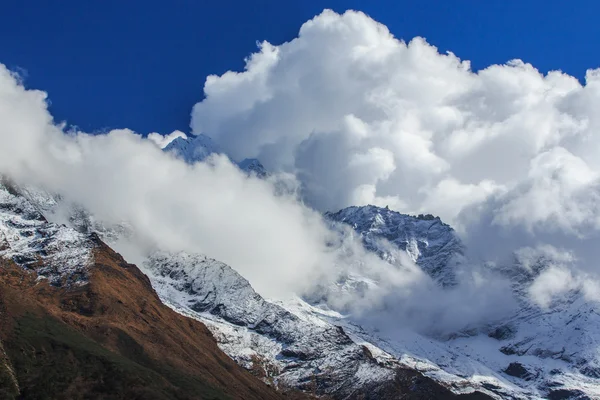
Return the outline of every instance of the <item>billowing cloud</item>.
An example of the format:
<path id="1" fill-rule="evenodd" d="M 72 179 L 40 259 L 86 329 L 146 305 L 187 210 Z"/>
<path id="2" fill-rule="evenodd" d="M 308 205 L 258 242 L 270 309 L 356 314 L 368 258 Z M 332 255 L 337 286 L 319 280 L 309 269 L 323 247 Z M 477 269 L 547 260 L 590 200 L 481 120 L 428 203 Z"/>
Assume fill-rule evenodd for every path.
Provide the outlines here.
<path id="1" fill-rule="evenodd" d="M 136 234 L 137 244 L 150 248 L 157 246 L 170 251 L 187 251 L 204 253 L 233 265 L 261 291 L 273 295 L 300 289 L 307 279 L 327 257 L 324 238 L 328 233 L 319 214 L 297 203 L 294 198 L 273 195 L 274 188 L 269 182 L 246 176 L 224 156 L 216 156 L 208 163 L 187 164 L 162 151 L 151 141 L 128 130 L 116 130 L 103 135 L 89 135 L 78 132 L 65 133 L 61 126 L 54 125 L 47 108 L 45 92 L 26 90 L 4 66 L 0 66 L 0 172 L 23 184 L 39 185 L 85 207 L 100 220 L 109 223 L 128 222 Z"/>
<path id="2" fill-rule="evenodd" d="M 155 143 L 158 147 L 162 149 L 166 147 L 170 143 L 174 140 L 180 137 L 186 139 L 187 135 L 180 131 L 177 130 L 167 135 L 162 135 L 158 133 L 154 132 L 149 134 L 147 138 Z"/>
<path id="3" fill-rule="evenodd" d="M 438 286 L 404 254 L 398 254 L 395 264 L 391 265 L 363 248 L 358 238 L 347 227 L 344 235 L 330 229 L 320 214 L 280 188 L 282 181 L 279 176 L 264 180 L 244 174 L 225 155 L 214 155 L 206 161 L 189 165 L 157 147 L 178 134 L 147 139 L 127 129 L 115 130 L 102 135 L 91 135 L 81 132 L 65 131 L 63 126 L 55 125 L 48 111 L 45 92 L 26 89 L 4 66 L 0 66 L 0 144 L 0 174 L 7 175 L 20 184 L 39 186 L 62 196 L 65 200 L 82 206 L 104 224 L 128 223 L 133 235 L 115 244 L 130 262 L 140 263 L 147 252 L 155 249 L 203 253 L 229 264 L 247 278 L 258 291 L 267 296 L 284 297 L 293 294 L 314 294 L 318 287 L 327 289 L 333 306 L 359 316 L 369 314 L 369 310 L 378 309 L 384 315 L 391 315 L 405 325 L 425 330 L 435 325 L 438 331 L 451 330 L 493 319 L 508 301 L 509 290 L 490 291 L 467 278 L 457 290 L 447 291 Z M 339 157 L 353 172 L 353 180 L 365 186 L 388 177 L 396 168 L 392 152 L 385 148 L 373 147 L 361 153 L 348 152 L 349 158 Z M 378 283 L 358 292 L 335 289 L 341 278 L 357 275 L 367 282 Z M 463 307 L 453 307 L 465 293 L 482 298 L 479 302 L 463 302 Z M 439 324 L 439 315 L 446 316 L 448 324 Z M 346 118 L 347 125 L 357 124 L 352 118 Z M 293 175 L 282 178 L 293 184 Z M 335 178 L 332 174 L 330 182 L 334 190 Z M 492 293 L 503 296 L 501 303 Z M 308 142 L 304 151 L 311 152 Z M 360 124 L 353 128 L 359 134 Z"/>
<path id="4" fill-rule="evenodd" d="M 543 75 L 531 65 L 515 60 L 474 72 L 468 63 L 451 53 L 442 54 L 420 37 L 407 43 L 393 37 L 387 28 L 359 12 L 349 11 L 341 15 L 331 11 L 325 11 L 302 26 L 296 39 L 276 46 L 265 42 L 248 58 L 245 70 L 207 78 L 204 91 L 207 97 L 193 108 L 191 125 L 194 132 L 211 135 L 228 151 L 238 158 L 258 156 L 269 169 L 293 172 L 300 179 L 307 202 L 320 210 L 334 210 L 356 203 L 388 204 L 404 212 L 431 212 L 460 227 L 463 223 L 459 216 L 463 210 L 495 199 L 494 221 L 501 225 L 520 225 L 525 229 L 545 229 L 550 225 L 577 233 L 589 225 L 597 226 L 597 174 L 599 170 L 600 120 L 596 111 L 600 103 L 600 70 L 588 70 L 585 86 L 575 78 L 557 71 Z"/>

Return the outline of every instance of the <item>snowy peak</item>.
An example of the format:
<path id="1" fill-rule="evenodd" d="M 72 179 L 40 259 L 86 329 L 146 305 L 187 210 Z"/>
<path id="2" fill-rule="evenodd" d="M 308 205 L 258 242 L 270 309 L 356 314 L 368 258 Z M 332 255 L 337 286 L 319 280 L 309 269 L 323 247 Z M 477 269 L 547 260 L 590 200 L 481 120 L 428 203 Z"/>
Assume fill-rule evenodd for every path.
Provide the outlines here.
<path id="1" fill-rule="evenodd" d="M 188 138 L 178 137 L 168 144 L 163 150 L 173 154 L 182 159 L 186 162 L 191 164 L 192 163 L 203 161 L 212 154 L 221 154 L 223 153 L 217 144 L 208 136 L 201 134 L 196 136 L 192 136 Z"/>
<path id="2" fill-rule="evenodd" d="M 264 178 L 268 176 L 268 174 L 265 168 L 259 160 L 254 158 L 247 158 L 238 163 L 239 168 L 249 174 L 253 174 L 260 178 Z"/>
<path id="3" fill-rule="evenodd" d="M 249 375 L 218 349 L 213 337 L 203 324 L 178 314 L 160 302 L 147 277 L 134 265 L 128 263 L 94 234 L 84 235 L 64 226 L 51 223 L 14 187 L 0 184 L 0 399 L 33 398 L 93 398 L 196 399 L 200 398 L 263 399 L 282 399 L 275 391 Z"/>
<path id="4" fill-rule="evenodd" d="M 201 134 L 200 135 L 187 137 L 178 137 L 165 146 L 163 151 L 170 153 L 190 164 L 197 162 L 201 162 L 213 154 L 225 154 L 219 146 L 208 136 Z M 260 178 L 264 178 L 268 176 L 266 169 L 258 159 L 254 158 L 247 158 L 239 162 L 231 161 L 235 164 L 243 171 L 250 175 L 256 176 Z"/>
<path id="5" fill-rule="evenodd" d="M 68 227 L 48 222 L 39 210 L 13 187 L 5 183 L 0 183 L 0 257 L 11 260 L 28 271 L 35 271 L 39 279 L 47 279 L 52 285 L 59 286 L 75 284 L 83 284 L 87 283 L 88 268 L 92 260 L 92 250 L 95 245 L 88 235 L 82 234 Z"/>
<path id="6" fill-rule="evenodd" d="M 429 215 L 410 216 L 392 210 L 371 205 L 365 206 L 351 206 L 334 213 L 325 213 L 326 218 L 333 221 L 350 225 L 360 236 L 366 248 L 376 253 L 386 260 L 394 257 L 382 242 L 382 238 L 397 248 L 406 252 L 425 272 L 445 286 L 455 284 L 454 267 L 464 258 L 464 246 L 452 227 L 442 222 L 440 218 Z"/>
<path id="7" fill-rule="evenodd" d="M 144 268 L 155 281 L 155 285 L 159 285 L 169 293 L 178 293 L 178 299 L 172 298 L 170 302 L 181 303 L 184 299 L 184 306 L 196 312 L 204 312 L 219 316 L 229 322 L 244 326 L 253 325 L 259 322 L 254 318 L 261 315 L 262 310 L 266 307 L 266 302 L 256 293 L 247 280 L 227 265 L 203 255 L 189 254 L 184 252 L 176 253 L 156 252 L 144 264 Z"/>

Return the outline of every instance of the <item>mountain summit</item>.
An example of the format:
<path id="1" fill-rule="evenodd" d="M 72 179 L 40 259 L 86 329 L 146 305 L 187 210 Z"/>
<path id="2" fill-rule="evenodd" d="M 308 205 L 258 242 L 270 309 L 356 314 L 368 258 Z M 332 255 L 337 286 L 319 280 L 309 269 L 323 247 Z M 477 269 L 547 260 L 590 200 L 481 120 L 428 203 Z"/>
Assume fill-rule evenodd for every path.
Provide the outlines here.
<path id="1" fill-rule="evenodd" d="M 208 136 L 201 134 L 200 135 L 187 137 L 177 137 L 166 146 L 164 147 L 164 151 L 175 155 L 188 163 L 192 163 L 204 161 L 208 157 L 213 154 L 223 154 L 223 152 L 215 142 Z"/>
<path id="2" fill-rule="evenodd" d="M 402 250 L 429 275 L 444 286 L 449 286 L 456 283 L 455 268 L 464 258 L 464 246 L 452 227 L 442 222 L 440 218 L 429 215 L 410 216 L 392 210 L 371 205 L 361 207 L 351 206 L 334 213 L 329 212 L 324 215 L 327 219 L 349 225 L 359 234 L 366 248 L 376 253 L 385 260 L 393 257 L 386 244 L 392 244 L 394 248 Z"/>
<path id="3" fill-rule="evenodd" d="M 210 137 L 203 134 L 196 135 L 198 136 L 180 137 L 176 138 L 163 148 L 164 151 L 173 154 L 190 164 L 203 161 L 213 154 L 225 154 L 217 144 Z M 235 164 L 243 171 L 261 178 L 265 178 L 268 174 L 261 162 L 257 159 L 253 158 L 247 158 L 239 162 L 231 161 Z"/>

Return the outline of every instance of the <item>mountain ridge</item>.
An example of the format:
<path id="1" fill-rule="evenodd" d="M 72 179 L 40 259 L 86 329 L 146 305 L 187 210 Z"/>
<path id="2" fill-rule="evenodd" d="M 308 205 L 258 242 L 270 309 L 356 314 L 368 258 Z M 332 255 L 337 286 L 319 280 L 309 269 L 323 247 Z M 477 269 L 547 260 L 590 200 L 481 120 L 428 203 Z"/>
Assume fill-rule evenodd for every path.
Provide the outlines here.
<path id="1" fill-rule="evenodd" d="M 389 389 L 386 383 L 369 386 L 379 367 L 389 371 L 398 368 L 427 378 L 425 388 L 439 385 L 457 395 L 482 395 L 491 398 L 533 399 L 550 398 L 568 398 L 589 399 L 599 393 L 598 379 L 595 375 L 597 359 L 588 351 L 599 339 L 581 334 L 586 323 L 596 324 L 594 314 L 569 303 L 548 313 L 533 305 L 524 296 L 519 313 L 482 331 L 458 333 L 441 342 L 406 330 L 394 338 L 387 337 L 318 304 L 309 304 L 302 298 L 286 302 L 275 302 L 260 298 L 253 301 L 260 307 L 250 307 L 237 294 L 257 295 L 247 281 L 228 266 L 212 259 L 206 266 L 210 273 L 195 277 L 189 273 L 211 258 L 204 255 L 187 255 L 189 262 L 182 268 L 171 266 L 158 273 L 146 265 L 141 266 L 162 301 L 177 312 L 205 323 L 217 341 L 220 348 L 240 365 L 264 381 L 283 390 L 294 388 L 309 393 L 335 396 L 336 390 L 326 379 L 311 381 L 322 364 L 342 369 L 351 365 L 344 378 L 337 379 L 346 389 L 337 389 L 341 397 L 353 393 L 352 384 L 363 385 L 363 389 L 371 393 Z M 368 249 L 383 258 L 395 256 L 397 251 L 404 251 L 444 290 L 455 290 L 455 268 L 460 268 L 464 255 L 464 246 L 450 226 L 433 216 L 408 216 L 385 208 L 365 206 L 352 207 L 325 215 L 329 223 L 347 225 L 353 229 Z M 68 223 L 80 227 L 84 233 L 96 232 L 109 241 L 122 236 L 122 231 L 98 224 L 90 214 L 78 212 Z M 566 331 L 559 326 L 570 320 L 573 334 L 572 345 L 582 350 L 580 358 L 569 360 L 563 357 L 566 351 L 554 350 Z M 51 213 L 53 200 L 46 198 L 48 194 L 32 192 L 39 207 Z M 283 316 L 290 324 L 273 324 L 273 319 L 265 318 L 264 309 L 273 310 L 270 314 Z M 519 279 L 519 265 L 505 267 L 508 278 Z M 327 356 L 314 358 L 309 349 L 315 345 L 323 347 Z M 339 340 L 350 340 L 346 346 L 349 352 L 335 347 L 340 327 L 343 333 Z M 294 339 L 295 331 L 309 332 L 308 336 L 319 339 L 305 341 Z M 428 266 L 435 265 L 440 260 L 446 263 L 439 276 Z M 329 327 L 333 339 L 323 340 L 322 327 Z M 178 254 L 171 254 L 162 259 L 172 264 L 177 260 Z M 345 354 L 355 358 L 352 362 L 340 362 Z M 232 314 L 233 308 L 223 306 L 228 303 L 237 305 L 237 311 Z M 547 327 L 536 332 L 535 325 Z M 240 293 L 230 292 L 235 287 L 241 289 Z M 283 365 L 292 361 L 293 369 Z M 293 340 L 283 339 L 290 334 Z M 387 382 L 394 382 L 388 375 Z"/>
<path id="2" fill-rule="evenodd" d="M 202 134 L 194 136 L 178 137 L 173 140 L 164 147 L 163 151 L 174 155 L 189 164 L 205 161 L 209 157 L 213 155 L 225 155 L 236 165 L 243 171 L 249 175 L 253 175 L 262 178 L 266 178 L 269 174 L 261 162 L 255 158 L 246 158 L 238 162 L 234 161 L 215 143 L 213 139 L 206 135 Z"/>
<path id="3" fill-rule="evenodd" d="M 72 242 L 60 242 L 60 235 L 71 228 L 55 225 L 42 218 L 27 201 L 0 185 L 0 225 L 5 239 L 0 261 L 0 381 L 14 382 L 4 394 L 6 398 L 41 398 L 164 399 L 209 399 L 232 398 L 277 399 L 283 396 L 267 386 L 239 367 L 218 348 L 211 333 L 201 323 L 178 314 L 163 304 L 152 287 L 150 280 L 136 266 L 129 264 L 94 233 L 87 235 L 71 232 L 72 236 L 82 240 L 88 253 L 79 269 L 61 268 L 65 258 L 56 253 L 70 254 Z M 19 250 L 35 256 L 20 257 Z M 290 394 L 291 398 L 302 398 L 300 394 Z M 74 273 L 78 279 L 69 279 Z"/>
<path id="4" fill-rule="evenodd" d="M 372 348 L 351 339 L 341 326 L 330 323 L 323 319 L 311 318 L 306 314 L 295 314 L 283 305 L 266 301 L 252 289 L 248 282 L 227 265 L 200 255 L 158 253 L 151 257 L 144 266 L 164 302 L 185 315 L 191 316 L 204 322 L 214 334 L 222 349 L 241 365 L 279 387 L 295 387 L 305 392 L 337 399 L 356 398 L 371 399 L 400 397 L 409 399 L 490 398 L 480 392 L 455 394 L 432 380 L 389 359 L 384 364 L 371 353 Z M 214 279 L 215 275 L 226 275 L 225 279 Z M 415 386 L 413 381 L 419 381 L 421 385 Z"/>

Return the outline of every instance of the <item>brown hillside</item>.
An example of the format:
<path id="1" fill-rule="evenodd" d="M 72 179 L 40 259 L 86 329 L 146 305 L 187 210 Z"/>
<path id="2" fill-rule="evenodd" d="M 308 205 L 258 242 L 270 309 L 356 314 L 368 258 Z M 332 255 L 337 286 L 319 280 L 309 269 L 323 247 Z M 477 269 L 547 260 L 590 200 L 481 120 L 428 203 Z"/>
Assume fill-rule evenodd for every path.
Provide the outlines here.
<path id="1" fill-rule="evenodd" d="M 54 287 L 45 282 L 36 283 L 34 273 L 29 273 L 11 262 L 0 260 L 0 398 L 48 399 L 276 399 L 282 396 L 241 368 L 219 350 L 212 336 L 202 323 L 179 315 L 160 302 L 148 279 L 136 266 L 127 263 L 120 256 L 95 237 L 94 262 L 87 285 L 68 288 Z"/>

